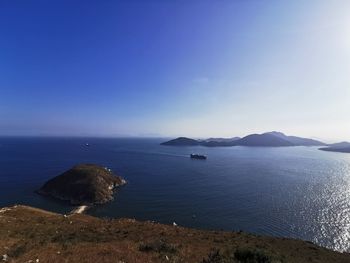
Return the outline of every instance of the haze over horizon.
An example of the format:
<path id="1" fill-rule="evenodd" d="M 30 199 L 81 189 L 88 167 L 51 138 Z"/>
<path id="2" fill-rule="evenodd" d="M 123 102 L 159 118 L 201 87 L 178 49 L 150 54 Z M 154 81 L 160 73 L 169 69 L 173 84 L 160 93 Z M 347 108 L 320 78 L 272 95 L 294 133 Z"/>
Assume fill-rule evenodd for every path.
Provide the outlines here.
<path id="1" fill-rule="evenodd" d="M 237 1 L 190 1 L 103 1 L 15 1 L 0 1 L 0 135 L 71 136 L 146 136 L 231 137 L 276 130 L 292 135 L 314 138 L 332 142 L 350 139 L 350 1 Z"/>

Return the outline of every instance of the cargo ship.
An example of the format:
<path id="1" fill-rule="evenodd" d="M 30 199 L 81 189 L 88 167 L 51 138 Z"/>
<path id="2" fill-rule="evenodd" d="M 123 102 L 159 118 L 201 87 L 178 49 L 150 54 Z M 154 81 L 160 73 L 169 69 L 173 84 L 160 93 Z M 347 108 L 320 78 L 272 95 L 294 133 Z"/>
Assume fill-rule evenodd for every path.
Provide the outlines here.
<path id="1" fill-rule="evenodd" d="M 190 157 L 192 159 L 199 159 L 203 160 L 207 159 L 207 156 L 198 154 L 191 154 Z"/>

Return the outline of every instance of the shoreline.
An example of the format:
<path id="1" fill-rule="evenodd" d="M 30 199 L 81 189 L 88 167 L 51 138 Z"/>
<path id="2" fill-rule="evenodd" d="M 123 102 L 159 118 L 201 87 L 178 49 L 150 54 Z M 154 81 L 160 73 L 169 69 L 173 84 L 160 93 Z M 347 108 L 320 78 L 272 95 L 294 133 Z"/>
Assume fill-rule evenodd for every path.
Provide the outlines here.
<path id="1" fill-rule="evenodd" d="M 79 206 L 73 209 L 70 213 L 71 214 L 82 214 L 86 212 L 89 208 L 90 207 L 86 205 L 83 205 Z"/>

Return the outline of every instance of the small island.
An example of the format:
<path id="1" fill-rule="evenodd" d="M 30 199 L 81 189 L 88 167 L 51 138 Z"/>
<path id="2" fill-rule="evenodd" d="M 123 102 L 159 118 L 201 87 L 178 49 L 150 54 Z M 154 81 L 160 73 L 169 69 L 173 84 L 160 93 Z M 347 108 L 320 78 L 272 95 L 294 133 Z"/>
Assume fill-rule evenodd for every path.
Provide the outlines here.
<path id="1" fill-rule="evenodd" d="M 53 178 L 45 183 L 37 192 L 38 193 L 45 196 L 49 196 L 58 199 L 68 201 L 74 205 L 87 205 L 102 204 L 112 200 L 116 187 L 123 185 L 127 182 L 120 177 L 113 174 L 111 170 L 107 168 L 92 164 L 81 164 L 76 166 L 75 166 L 62 174 Z"/>
<path id="2" fill-rule="evenodd" d="M 200 145 L 200 141 L 193 139 L 185 137 L 178 137 L 178 138 L 165 142 L 161 143 L 161 145 L 176 146 L 195 146 Z"/>
<path id="3" fill-rule="evenodd" d="M 350 153 L 350 143 L 345 141 L 338 143 L 331 144 L 327 146 L 329 147 L 320 148 L 319 150 L 332 152 L 349 153 Z"/>
<path id="4" fill-rule="evenodd" d="M 350 147 L 327 147 L 323 148 L 320 148 L 320 150 L 325 151 L 333 152 L 346 153 L 350 153 Z"/>

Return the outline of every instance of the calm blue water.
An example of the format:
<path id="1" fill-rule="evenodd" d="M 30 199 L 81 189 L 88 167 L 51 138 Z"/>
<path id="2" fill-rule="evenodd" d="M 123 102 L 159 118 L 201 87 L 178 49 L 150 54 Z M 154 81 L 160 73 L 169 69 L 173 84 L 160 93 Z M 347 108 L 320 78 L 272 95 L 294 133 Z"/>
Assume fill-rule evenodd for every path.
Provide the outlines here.
<path id="1" fill-rule="evenodd" d="M 43 138 L 0 138 L 0 207 L 17 203 L 30 205 L 59 212 L 68 212 L 73 208 L 65 203 L 42 197 L 34 193 L 46 180 L 61 173 L 77 163 L 94 163 L 110 167 L 114 172 L 127 180 L 128 184 L 117 192 L 115 201 L 89 210 L 90 214 L 102 217 L 128 217 L 144 220 L 151 220 L 171 224 L 175 222 L 183 226 L 211 229 L 242 230 L 254 233 L 304 239 L 340 251 L 350 251 L 350 154 L 345 154 L 320 151 L 313 147 L 260 148 L 239 147 L 221 148 L 159 146 L 161 139 L 119 139 Z M 193 152 L 209 155 L 207 161 L 191 160 L 188 156 Z M 91 147 L 83 147 L 86 142 L 90 143 Z"/>

